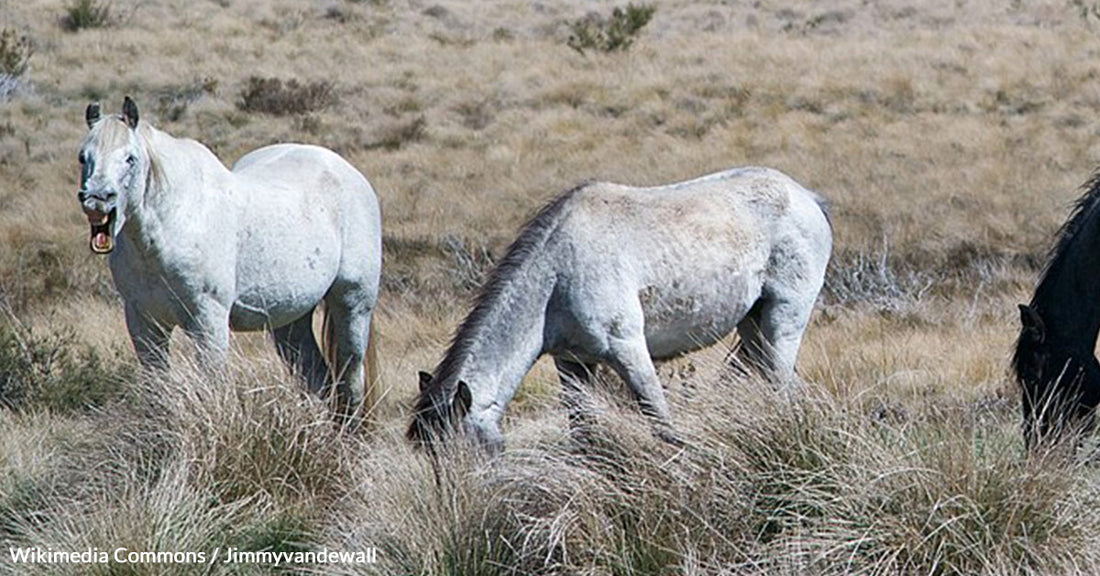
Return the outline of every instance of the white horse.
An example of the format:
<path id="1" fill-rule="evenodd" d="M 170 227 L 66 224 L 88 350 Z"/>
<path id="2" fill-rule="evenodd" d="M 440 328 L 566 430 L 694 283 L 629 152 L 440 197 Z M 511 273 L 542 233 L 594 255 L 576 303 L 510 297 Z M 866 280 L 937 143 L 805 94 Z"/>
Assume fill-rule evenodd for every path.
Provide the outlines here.
<path id="1" fill-rule="evenodd" d="M 795 359 L 824 277 L 832 246 L 831 227 L 823 200 L 779 171 L 748 166 L 656 188 L 636 188 L 608 183 L 589 183 L 573 189 L 542 208 L 525 227 L 491 275 L 434 374 L 420 373 L 421 392 L 409 431 L 410 439 L 427 442 L 437 430 L 455 424 L 493 451 L 503 447 L 499 424 L 504 410 L 530 367 L 543 354 L 552 354 L 566 392 L 562 398 L 568 405 L 599 363 L 608 363 L 629 386 L 644 413 L 656 419 L 661 435 L 671 434 L 670 415 L 652 359 L 665 359 L 708 346 L 736 329 L 741 339 L 737 359 L 769 376 L 787 382 L 794 380 Z M 579 417 L 574 404 L 570 418 Z"/>
<path id="2" fill-rule="evenodd" d="M 109 255 L 110 270 L 124 302 L 127 329 L 140 361 L 145 367 L 166 368 L 171 331 L 178 325 L 196 342 L 203 362 L 216 366 L 225 362 L 231 330 L 272 330 L 278 352 L 308 383 L 312 390 L 326 396 L 334 383 L 338 415 L 344 420 L 373 407 L 375 386 L 371 317 L 378 293 L 381 264 L 380 212 L 374 189 L 358 171 L 334 152 L 315 146 L 281 144 L 261 148 L 242 157 L 230 171 L 201 143 L 168 135 L 139 120 L 137 105 L 127 96 L 121 114 L 101 117 L 98 104 L 89 105 L 85 115 L 90 131 L 80 149 L 81 180 L 79 199 L 91 227 L 91 251 Z M 312 330 L 312 311 L 323 300 L 327 359 L 319 349 Z"/>

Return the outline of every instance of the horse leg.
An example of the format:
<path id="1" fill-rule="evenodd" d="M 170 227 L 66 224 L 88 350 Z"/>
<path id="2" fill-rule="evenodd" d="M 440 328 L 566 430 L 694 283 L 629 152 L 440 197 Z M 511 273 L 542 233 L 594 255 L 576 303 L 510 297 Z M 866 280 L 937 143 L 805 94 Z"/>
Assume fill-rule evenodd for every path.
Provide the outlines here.
<path id="1" fill-rule="evenodd" d="M 158 371 L 164 371 L 168 370 L 169 347 L 171 328 L 164 326 L 141 314 L 133 304 L 127 303 L 125 307 L 125 319 L 129 335 L 140 363 L 146 369 Z"/>
<path id="2" fill-rule="evenodd" d="M 229 318 L 229 308 L 213 300 L 209 299 L 195 307 L 188 322 L 184 323 L 184 330 L 196 345 L 201 366 L 210 371 L 223 369 L 227 364 L 230 337 Z"/>
<path id="3" fill-rule="evenodd" d="M 581 389 L 590 385 L 596 366 L 595 364 L 582 363 L 555 357 L 554 362 L 559 374 L 563 390 L 561 399 L 562 405 L 566 408 L 571 430 L 575 431 L 591 424 L 591 420 L 587 417 L 590 411 L 585 404 L 585 397 L 586 391 Z"/>
<path id="4" fill-rule="evenodd" d="M 795 364 L 802 338 L 813 309 L 813 300 L 806 302 L 766 295 L 755 305 L 750 313 L 737 327 L 742 340 L 739 358 L 765 376 L 782 384 L 796 384 Z"/>
<path id="5" fill-rule="evenodd" d="M 326 300 L 332 337 L 328 345 L 337 347 L 333 356 L 335 361 L 331 367 L 335 380 L 335 413 L 342 424 L 352 424 L 355 419 L 362 416 L 375 406 L 363 406 L 366 390 L 364 362 L 365 353 L 370 337 L 370 320 L 372 309 L 361 301 L 357 303 L 348 303 L 346 298 L 333 297 Z"/>
<path id="6" fill-rule="evenodd" d="M 657 423 L 657 436 L 666 441 L 676 445 L 684 444 L 676 435 L 673 429 L 670 412 L 659 380 L 645 341 L 644 334 L 640 328 L 635 335 L 625 338 L 612 336 L 608 341 L 609 349 L 608 361 L 611 366 L 630 388 L 643 413 Z"/>
<path id="7" fill-rule="evenodd" d="M 760 298 L 751 308 L 737 326 L 737 330 L 740 340 L 729 358 L 730 364 L 740 375 L 747 376 L 750 370 L 767 376 L 769 369 L 767 349 L 769 345 L 762 333 L 762 311 L 764 300 Z"/>
<path id="8" fill-rule="evenodd" d="M 304 379 L 310 391 L 322 396 L 330 379 L 323 355 L 319 348 L 313 332 L 313 313 L 308 313 L 302 317 L 288 324 L 272 330 L 272 334 L 279 356 L 295 374 Z"/>

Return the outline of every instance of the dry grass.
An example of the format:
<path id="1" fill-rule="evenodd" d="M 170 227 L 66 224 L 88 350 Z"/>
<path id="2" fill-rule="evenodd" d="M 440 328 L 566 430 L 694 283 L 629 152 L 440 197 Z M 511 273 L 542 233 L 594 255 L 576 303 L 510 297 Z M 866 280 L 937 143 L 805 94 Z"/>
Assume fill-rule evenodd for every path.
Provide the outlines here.
<path id="1" fill-rule="evenodd" d="M 1097 567 L 1096 475 L 1093 469 L 1024 461 L 1016 421 L 1017 394 L 1005 371 L 1015 331 L 1015 303 L 1027 297 L 1052 235 L 1100 155 L 1096 59 L 1100 30 L 1088 2 L 855 2 L 662 2 L 627 51 L 578 53 L 568 46 L 572 22 L 595 21 L 586 2 L 335 1 L 324 4 L 262 0 L 110 2 L 111 26 L 70 32 L 62 24 L 68 1 L 0 2 L 0 20 L 19 60 L 18 89 L 5 92 L 0 117 L 0 305 L 12 311 L 4 330 L 46 350 L 70 345 L 69 360 L 44 373 L 41 356 L 8 354 L 35 393 L 16 410 L 0 410 L 0 534 L 5 544 L 103 547 L 121 540 L 149 549 L 210 545 L 380 547 L 383 564 L 365 570 L 380 573 L 662 573 L 1089 573 Z M 799 361 L 809 394 L 793 403 L 721 376 L 721 346 L 662 367 L 679 424 L 696 442 L 682 455 L 654 442 L 636 416 L 611 402 L 585 447 L 563 438 L 553 372 L 544 361 L 535 367 L 506 422 L 512 449 L 492 465 L 450 453 L 442 477 L 398 438 L 419 370 L 432 367 L 483 275 L 525 217 L 550 196 L 588 177 L 656 185 L 744 163 L 777 167 L 831 199 L 836 235 L 834 265 Z M 279 369 L 263 336 L 239 336 L 237 373 L 217 382 L 187 368 L 187 343 L 177 338 L 176 373 L 155 382 L 134 375 L 110 386 L 83 388 L 93 361 L 105 372 L 133 373 L 118 300 L 103 262 L 87 253 L 87 227 L 77 207 L 75 152 L 85 131 L 82 109 L 96 98 L 110 111 L 126 93 L 135 97 L 145 118 L 175 134 L 199 139 L 228 162 L 267 142 L 302 141 L 333 147 L 368 175 L 384 203 L 385 275 L 379 322 L 388 395 L 377 437 L 345 439 L 325 425 L 323 412 Z M 288 98 L 284 117 L 241 107 L 243 96 L 263 78 L 327 89 L 321 106 Z M 593 9 L 602 18 L 618 4 Z"/>

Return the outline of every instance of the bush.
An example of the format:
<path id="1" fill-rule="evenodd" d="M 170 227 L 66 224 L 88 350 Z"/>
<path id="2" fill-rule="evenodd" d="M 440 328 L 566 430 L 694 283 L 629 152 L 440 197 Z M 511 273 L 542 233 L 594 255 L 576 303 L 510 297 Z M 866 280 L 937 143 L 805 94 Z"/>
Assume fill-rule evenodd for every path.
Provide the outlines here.
<path id="1" fill-rule="evenodd" d="M 29 38 L 19 34 L 13 29 L 4 28 L 0 33 L 0 74 L 16 77 L 20 76 L 26 72 L 33 49 Z"/>
<path id="2" fill-rule="evenodd" d="M 604 52 L 624 51 L 632 45 L 635 37 L 651 20 L 656 10 L 654 5 L 635 5 L 631 3 L 624 8 L 616 7 L 609 18 L 591 16 L 575 21 L 570 25 L 571 35 L 567 41 L 567 45 L 583 55 L 586 50 L 596 50 Z"/>
<path id="3" fill-rule="evenodd" d="M 374 149 L 397 150 L 410 143 L 420 141 L 427 135 L 427 121 L 422 114 L 408 121 L 402 120 L 382 127 L 374 139 L 361 143 L 365 149 Z"/>
<path id="4" fill-rule="evenodd" d="M 253 76 L 249 78 L 247 86 L 242 90 L 238 108 L 244 111 L 265 113 L 280 116 L 308 113 L 322 109 L 335 102 L 334 84 L 327 81 L 321 81 L 302 84 L 294 79 L 285 81 L 275 78 L 265 78 Z"/>
<path id="5" fill-rule="evenodd" d="M 218 83 L 216 79 L 206 77 L 196 79 L 188 83 L 165 87 L 155 92 L 157 112 L 161 119 L 175 122 L 180 120 L 186 113 L 190 105 L 205 96 L 216 94 Z"/>
<path id="6" fill-rule="evenodd" d="M 79 343 L 71 332 L 39 336 L 17 322 L 0 324 L 0 406 L 21 411 L 41 409 L 65 413 L 100 407 L 121 396 L 128 366 L 122 361 L 109 366 L 90 348 Z"/>
<path id="7" fill-rule="evenodd" d="M 65 14 L 62 19 L 62 26 L 71 31 L 78 31 L 84 29 L 106 27 L 112 23 L 112 16 L 110 4 L 95 0 L 75 0 L 65 6 Z"/>
<path id="8" fill-rule="evenodd" d="M 7 99 L 19 86 L 20 77 L 27 71 L 30 59 L 33 53 L 33 47 L 28 37 L 19 34 L 13 29 L 3 28 L 0 32 L 0 100 Z"/>

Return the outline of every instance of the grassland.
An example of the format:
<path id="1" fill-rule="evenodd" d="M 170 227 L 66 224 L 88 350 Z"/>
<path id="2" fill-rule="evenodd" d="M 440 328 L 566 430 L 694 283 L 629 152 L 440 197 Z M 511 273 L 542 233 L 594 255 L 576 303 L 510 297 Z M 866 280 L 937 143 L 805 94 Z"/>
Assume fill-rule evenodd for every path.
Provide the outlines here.
<path id="1" fill-rule="evenodd" d="M 347 0 L 114 0 L 102 22 L 74 27 L 74 1 L 0 1 L 0 21 L 25 68 L 0 80 L 0 542 L 6 546 L 148 550 L 275 550 L 380 548 L 379 565 L 314 565 L 322 573 L 437 574 L 978 574 L 1085 574 L 1100 571 L 1100 479 L 1093 464 L 1024 459 L 1017 421 L 1018 393 L 1006 372 L 1016 330 L 1015 303 L 1027 299 L 1054 233 L 1100 155 L 1100 12 L 1092 2 L 1061 0 L 663 2 L 627 51 L 571 50 L 571 22 L 611 13 L 614 2 Z M 731 342 L 661 367 L 676 419 L 692 447 L 682 452 L 654 441 L 613 380 L 595 393 L 599 425 L 583 438 L 567 438 L 553 371 L 542 363 L 531 373 L 505 424 L 510 450 L 492 464 L 455 450 L 437 470 L 400 439 L 419 370 L 433 367 L 480 281 L 527 215 L 553 195 L 587 178 L 656 185 L 746 163 L 777 167 L 831 200 L 836 234 L 834 261 L 798 363 L 807 393 L 794 401 L 725 373 L 720 362 Z M 282 371 L 261 335 L 241 335 L 230 375 L 212 383 L 191 366 L 187 341 L 177 339 L 174 371 L 158 378 L 137 375 L 106 262 L 88 253 L 86 224 L 76 204 L 76 150 L 84 133 L 83 108 L 96 99 L 109 111 L 130 94 L 157 127 L 204 142 L 228 163 L 257 146 L 280 141 L 314 142 L 337 150 L 365 173 L 378 190 L 385 215 L 384 289 L 379 312 L 385 384 L 391 388 L 371 436 L 336 435 L 319 407 Z M 265 574 L 283 570 L 263 565 L 80 566 L 12 564 L 4 550 L 0 573 Z M 258 98 L 272 79 L 304 90 L 274 104 Z"/>

